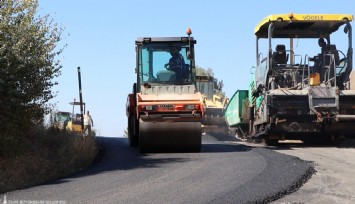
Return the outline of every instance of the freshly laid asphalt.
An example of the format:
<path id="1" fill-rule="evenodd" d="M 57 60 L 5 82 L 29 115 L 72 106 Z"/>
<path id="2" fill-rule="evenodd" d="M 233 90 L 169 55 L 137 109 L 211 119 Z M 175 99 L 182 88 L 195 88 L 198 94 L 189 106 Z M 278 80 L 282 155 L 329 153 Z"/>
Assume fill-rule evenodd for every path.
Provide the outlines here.
<path id="1" fill-rule="evenodd" d="M 216 135 L 212 133 L 203 136 L 202 153 L 170 153 L 140 154 L 138 148 L 128 147 L 127 138 L 97 137 L 104 149 L 101 161 L 89 168 L 68 177 L 30 188 L 6 193 L 0 196 L 2 202 L 5 195 L 8 202 L 32 201 L 36 202 L 55 201 L 66 203 L 187 203 L 268 203 L 278 199 L 296 190 L 311 177 L 314 172 L 313 162 L 304 161 L 292 156 L 288 156 L 262 147 L 250 147 L 235 143 L 232 137 Z"/>

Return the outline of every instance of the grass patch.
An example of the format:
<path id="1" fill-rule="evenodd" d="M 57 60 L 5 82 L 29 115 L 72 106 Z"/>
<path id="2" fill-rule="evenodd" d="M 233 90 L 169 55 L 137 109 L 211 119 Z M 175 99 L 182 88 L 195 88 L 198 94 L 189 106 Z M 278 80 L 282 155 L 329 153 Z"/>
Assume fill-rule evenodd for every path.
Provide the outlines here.
<path id="1" fill-rule="evenodd" d="M 45 129 L 37 129 L 23 137 L 19 138 L 16 143 L 17 145 L 13 147 L 8 147 L 0 155 L 0 193 L 4 193 L 10 191 L 44 183 L 51 180 L 66 176 L 91 165 L 96 157 L 98 150 L 95 139 L 94 137 L 84 139 L 71 133 L 63 132 L 53 129 L 43 130 Z"/>

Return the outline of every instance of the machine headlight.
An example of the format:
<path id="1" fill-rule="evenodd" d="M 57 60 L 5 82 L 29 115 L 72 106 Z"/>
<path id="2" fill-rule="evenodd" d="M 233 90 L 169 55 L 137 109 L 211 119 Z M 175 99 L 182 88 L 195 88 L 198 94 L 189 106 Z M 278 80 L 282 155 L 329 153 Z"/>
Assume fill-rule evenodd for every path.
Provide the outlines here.
<path id="1" fill-rule="evenodd" d="M 195 105 L 185 105 L 185 110 L 195 110 Z"/>

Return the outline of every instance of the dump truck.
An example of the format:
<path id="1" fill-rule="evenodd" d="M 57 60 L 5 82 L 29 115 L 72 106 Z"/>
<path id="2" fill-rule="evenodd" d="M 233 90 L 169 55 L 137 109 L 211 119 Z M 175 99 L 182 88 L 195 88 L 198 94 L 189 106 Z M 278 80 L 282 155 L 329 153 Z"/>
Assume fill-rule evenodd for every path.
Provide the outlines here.
<path id="1" fill-rule="evenodd" d="M 196 76 L 197 87 L 198 91 L 202 94 L 202 100 L 204 104 L 204 115 L 202 120 L 202 124 L 205 131 L 212 130 L 220 130 L 224 131 L 227 127 L 224 117 L 224 109 L 227 104 L 228 98 L 224 96 L 218 94 L 219 87 L 216 87 L 215 79 L 213 76 L 200 74 Z"/>
<path id="2" fill-rule="evenodd" d="M 134 83 L 132 92 L 127 96 L 126 112 L 128 123 L 128 141 L 131 146 L 138 146 L 141 152 L 168 152 L 172 151 L 199 152 L 201 148 L 201 121 L 203 113 L 203 104 L 201 100 L 201 95 L 196 88 L 196 77 L 194 47 L 196 40 L 190 36 L 192 30 L 188 29 L 187 32 L 188 36 L 182 37 L 140 37 L 135 41 L 136 49 L 136 83 Z"/>
<path id="3" fill-rule="evenodd" d="M 347 14 L 280 14 L 267 16 L 255 27 L 256 45 L 256 67 L 249 86 L 249 90 L 237 90 L 226 107 L 225 117 L 228 125 L 240 139 L 262 139 L 268 144 L 272 145 L 277 144 L 279 140 L 292 139 L 300 139 L 306 141 L 323 139 L 329 141 L 337 137 L 355 134 L 355 91 L 351 84 L 355 83 L 349 79 L 353 64 L 352 28 L 350 23 L 353 19 L 353 15 Z"/>

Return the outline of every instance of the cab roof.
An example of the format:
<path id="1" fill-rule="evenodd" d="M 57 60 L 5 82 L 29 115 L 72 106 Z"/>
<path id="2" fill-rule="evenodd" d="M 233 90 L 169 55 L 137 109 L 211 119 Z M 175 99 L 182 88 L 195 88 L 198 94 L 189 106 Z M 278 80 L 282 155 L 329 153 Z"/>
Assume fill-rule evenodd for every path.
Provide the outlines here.
<path id="1" fill-rule="evenodd" d="M 317 38 L 328 35 L 338 30 L 340 26 L 341 26 L 353 20 L 353 15 L 349 14 L 290 14 L 280 14 L 270 15 L 265 18 L 255 27 L 254 31 L 255 35 L 259 38 L 268 38 L 268 27 L 272 21 L 274 26 L 273 33 L 273 38 Z"/>
<path id="2" fill-rule="evenodd" d="M 188 37 L 186 36 L 184 37 L 138 37 L 136 41 L 136 44 L 155 43 L 178 43 L 176 42 L 188 43 Z M 193 37 L 190 37 L 190 42 L 192 43 L 196 43 L 196 42 Z"/>

